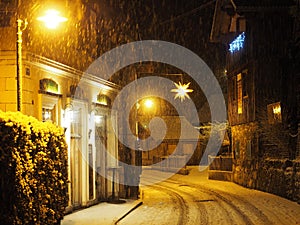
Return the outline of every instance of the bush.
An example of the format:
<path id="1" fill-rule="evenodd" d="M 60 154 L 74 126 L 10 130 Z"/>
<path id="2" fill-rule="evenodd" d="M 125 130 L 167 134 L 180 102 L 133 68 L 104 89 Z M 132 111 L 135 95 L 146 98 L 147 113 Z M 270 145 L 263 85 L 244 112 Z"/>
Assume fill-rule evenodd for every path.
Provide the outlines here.
<path id="1" fill-rule="evenodd" d="M 34 118 L 26 116 L 18 112 L 16 113 L 11 112 L 5 113 L 0 110 L 0 218 L 1 224 L 59 224 L 63 217 L 65 208 L 68 202 L 67 189 L 67 146 L 64 137 L 64 133 L 63 129 L 49 122 L 41 122 Z"/>

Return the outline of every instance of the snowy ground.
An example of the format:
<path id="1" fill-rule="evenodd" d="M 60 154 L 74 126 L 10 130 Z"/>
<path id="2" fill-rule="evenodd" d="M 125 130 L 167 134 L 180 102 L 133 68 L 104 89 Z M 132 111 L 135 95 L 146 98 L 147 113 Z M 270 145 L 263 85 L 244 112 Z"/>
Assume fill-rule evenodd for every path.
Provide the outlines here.
<path id="1" fill-rule="evenodd" d="M 170 225 L 176 224 L 180 225 L 209 224 L 235 224 L 239 225 L 246 224 L 276 225 L 287 224 L 287 225 L 300 224 L 300 205 L 296 203 L 280 197 L 271 194 L 245 188 L 230 182 L 215 181 L 207 179 L 207 171 L 199 172 L 198 167 L 189 167 L 191 173 L 187 176 L 177 174 L 162 182 L 149 186 L 147 184 L 152 183 L 161 177 L 160 172 L 153 170 L 143 170 L 142 179 L 142 184 L 147 185 L 142 187 L 143 204 L 117 224 L 129 225 L 134 224 L 161 225 L 165 224 Z"/>

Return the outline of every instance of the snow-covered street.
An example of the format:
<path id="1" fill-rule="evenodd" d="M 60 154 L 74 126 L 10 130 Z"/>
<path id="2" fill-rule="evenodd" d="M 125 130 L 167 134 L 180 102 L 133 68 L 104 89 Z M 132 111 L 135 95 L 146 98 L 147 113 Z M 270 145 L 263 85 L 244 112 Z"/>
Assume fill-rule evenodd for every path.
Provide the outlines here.
<path id="1" fill-rule="evenodd" d="M 208 180 L 206 171 L 200 173 L 197 167 L 189 167 L 190 173 L 188 176 L 177 174 L 164 181 L 148 186 L 147 184 L 152 183 L 160 177 L 160 172 L 153 170 L 143 170 L 141 181 L 145 186 L 142 186 L 142 193 L 143 205 L 138 208 L 118 223 L 120 224 L 145 224 L 149 225 L 166 224 L 190 225 L 199 224 L 265 224 L 286 224 L 291 225 L 296 224 L 300 224 L 300 205 L 296 203 L 272 194 L 245 188 L 230 182 Z"/>

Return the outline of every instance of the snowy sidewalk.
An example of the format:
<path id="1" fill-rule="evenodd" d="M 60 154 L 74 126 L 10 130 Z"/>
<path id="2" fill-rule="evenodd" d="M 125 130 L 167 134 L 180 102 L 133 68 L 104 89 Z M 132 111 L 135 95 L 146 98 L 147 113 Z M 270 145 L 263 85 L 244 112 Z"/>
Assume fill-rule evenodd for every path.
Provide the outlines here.
<path id="1" fill-rule="evenodd" d="M 61 222 L 61 225 L 110 225 L 114 224 L 123 217 L 142 204 L 142 200 L 134 200 L 126 199 L 126 203 L 118 204 L 114 204 L 103 202 L 85 209 L 80 210 L 67 215 L 64 218 Z"/>

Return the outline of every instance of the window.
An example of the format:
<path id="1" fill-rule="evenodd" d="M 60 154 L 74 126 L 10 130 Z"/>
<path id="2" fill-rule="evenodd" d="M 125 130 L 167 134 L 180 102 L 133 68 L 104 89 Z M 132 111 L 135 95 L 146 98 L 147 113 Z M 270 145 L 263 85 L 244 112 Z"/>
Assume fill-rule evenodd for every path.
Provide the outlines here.
<path id="1" fill-rule="evenodd" d="M 71 137 L 75 139 L 80 139 L 82 135 L 82 131 L 81 114 L 81 109 L 77 109 L 79 110 L 73 110 L 72 112 L 71 131 Z"/>
<path id="2" fill-rule="evenodd" d="M 93 171 L 94 165 L 93 148 L 92 144 L 89 144 L 88 147 L 88 155 L 89 171 L 89 198 L 91 201 L 94 197 L 94 184 L 95 186 L 94 177 L 94 169 Z"/>
<path id="3" fill-rule="evenodd" d="M 59 97 L 55 96 L 48 95 L 43 93 L 41 98 L 42 100 L 42 121 L 49 121 L 57 124 L 58 122 L 58 116 L 57 118 L 58 112 L 58 106 L 57 108 Z"/>
<path id="4" fill-rule="evenodd" d="M 58 93 L 58 89 L 59 87 L 57 83 L 54 80 L 46 78 L 45 79 L 41 79 L 40 82 L 40 91 L 45 92 L 54 93 Z"/>
<path id="5" fill-rule="evenodd" d="M 237 75 L 237 90 L 238 106 L 238 114 L 242 114 L 243 110 L 243 99 L 242 84 L 242 75 L 241 73 Z"/>
<path id="6" fill-rule="evenodd" d="M 269 104 L 267 107 L 268 119 L 269 124 L 281 123 L 282 121 L 281 110 L 281 106 L 280 102 L 276 102 L 278 103 Z"/>
<path id="7" fill-rule="evenodd" d="M 235 101 L 235 96 L 237 96 L 237 104 L 238 114 L 242 114 L 243 112 L 243 99 L 248 97 L 247 78 L 247 70 L 243 70 L 242 72 L 237 75 L 235 79 L 236 85 L 234 85 L 234 90 L 233 88 L 234 93 L 233 95 Z"/>

